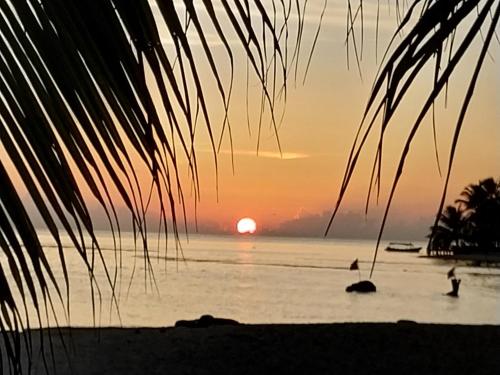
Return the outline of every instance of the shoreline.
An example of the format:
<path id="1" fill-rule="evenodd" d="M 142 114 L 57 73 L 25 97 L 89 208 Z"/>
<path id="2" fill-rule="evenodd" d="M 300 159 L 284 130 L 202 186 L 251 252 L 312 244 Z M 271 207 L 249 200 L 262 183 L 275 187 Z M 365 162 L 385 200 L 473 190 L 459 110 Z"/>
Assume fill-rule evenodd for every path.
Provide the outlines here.
<path id="1" fill-rule="evenodd" d="M 382 374 L 393 373 L 418 374 L 429 373 L 438 374 L 459 373 L 490 374 L 497 373 L 500 368 L 500 325 L 459 325 L 416 323 L 407 320 L 395 323 L 274 324 L 213 326 L 205 328 L 170 327 L 160 328 L 60 328 L 68 353 L 67 357 L 56 329 L 52 329 L 55 365 L 59 374 L 152 374 L 248 374 L 359 373 Z M 47 338 L 47 329 L 30 331 L 35 353 L 32 374 L 45 374 L 40 348 L 40 334 Z M 50 373 L 54 373 L 47 339 L 45 350 Z"/>
<path id="2" fill-rule="evenodd" d="M 477 265 L 481 265 L 481 263 L 485 263 L 490 266 L 492 265 L 500 267 L 500 254 L 461 254 L 439 255 L 430 255 L 424 254 L 426 255 L 419 255 L 420 258 L 434 259 L 445 260 L 459 261 L 468 262 L 473 262 L 477 264 Z"/>

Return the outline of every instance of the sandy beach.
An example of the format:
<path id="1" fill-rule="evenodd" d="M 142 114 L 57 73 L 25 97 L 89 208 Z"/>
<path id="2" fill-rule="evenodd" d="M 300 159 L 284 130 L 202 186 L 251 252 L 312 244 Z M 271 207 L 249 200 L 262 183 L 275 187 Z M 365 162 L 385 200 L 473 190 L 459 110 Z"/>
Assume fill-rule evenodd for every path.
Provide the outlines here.
<path id="1" fill-rule="evenodd" d="M 401 323 L 370 323 L 214 326 L 206 328 L 171 327 L 167 328 L 103 328 L 99 329 L 77 328 L 63 328 L 61 332 L 68 349 L 67 356 L 59 339 L 54 338 L 55 359 L 48 354 L 49 373 L 55 373 L 52 367 L 55 362 L 58 374 L 122 374 L 324 374 L 328 373 L 349 374 L 359 373 L 382 374 L 392 373 L 411 374 L 497 374 L 500 369 L 500 326 L 485 326 L 422 324 L 405 322 Z M 48 331 L 32 331 L 35 350 L 33 369 L 33 374 L 45 374 L 39 343 L 40 333 L 46 336 Z"/>

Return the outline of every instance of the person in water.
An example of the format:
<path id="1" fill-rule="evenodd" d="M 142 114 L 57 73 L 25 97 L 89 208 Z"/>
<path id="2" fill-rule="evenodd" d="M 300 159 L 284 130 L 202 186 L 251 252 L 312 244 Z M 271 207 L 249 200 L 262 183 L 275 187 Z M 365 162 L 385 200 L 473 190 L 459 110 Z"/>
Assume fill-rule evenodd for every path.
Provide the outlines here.
<path id="1" fill-rule="evenodd" d="M 458 297 L 458 292 L 461 281 L 461 279 L 457 279 L 454 272 L 455 271 L 455 267 L 454 267 L 447 273 L 448 279 L 451 279 L 452 287 L 452 291 L 448 292 L 447 295 L 450 296 L 454 297 Z"/>

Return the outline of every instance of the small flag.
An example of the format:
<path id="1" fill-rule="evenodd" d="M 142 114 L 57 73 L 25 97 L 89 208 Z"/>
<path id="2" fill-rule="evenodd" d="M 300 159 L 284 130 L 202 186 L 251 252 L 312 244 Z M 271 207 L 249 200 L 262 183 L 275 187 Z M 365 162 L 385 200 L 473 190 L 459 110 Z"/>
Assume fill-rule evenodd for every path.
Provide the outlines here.
<path id="1" fill-rule="evenodd" d="M 355 259 L 350 266 L 349 270 L 359 270 L 358 261 L 358 259 Z"/>
<path id="2" fill-rule="evenodd" d="M 455 267 L 453 267 L 448 271 L 447 276 L 448 279 L 455 278 Z"/>

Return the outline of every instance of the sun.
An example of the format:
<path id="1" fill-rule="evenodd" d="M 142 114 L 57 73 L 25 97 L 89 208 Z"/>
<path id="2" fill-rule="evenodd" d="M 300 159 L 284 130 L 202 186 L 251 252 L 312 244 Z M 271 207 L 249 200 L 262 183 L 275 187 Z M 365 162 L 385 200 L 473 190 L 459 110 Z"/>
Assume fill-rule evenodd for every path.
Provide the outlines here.
<path id="1" fill-rule="evenodd" d="M 243 218 L 238 221 L 237 225 L 237 229 L 238 233 L 243 234 L 253 234 L 256 230 L 256 223 L 254 219 L 246 217 L 248 218 Z"/>

